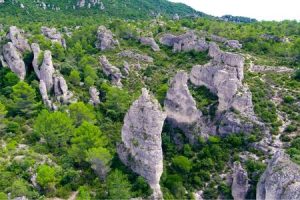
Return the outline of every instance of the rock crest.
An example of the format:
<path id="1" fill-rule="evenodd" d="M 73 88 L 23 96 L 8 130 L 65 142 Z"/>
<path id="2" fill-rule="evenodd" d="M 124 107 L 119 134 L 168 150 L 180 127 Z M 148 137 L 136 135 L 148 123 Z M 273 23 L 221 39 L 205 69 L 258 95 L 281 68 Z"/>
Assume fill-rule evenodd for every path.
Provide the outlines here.
<path id="1" fill-rule="evenodd" d="M 159 183 L 163 170 L 163 159 L 161 135 L 162 129 L 166 115 L 162 110 L 160 105 L 157 100 L 149 94 L 148 90 L 142 89 L 142 95 L 132 105 L 126 115 L 124 120 L 124 124 L 122 130 L 122 142 L 118 147 L 118 153 L 120 158 L 123 163 L 132 169 L 132 170 L 145 178 L 153 190 L 153 197 L 156 199 L 161 199 L 162 195 Z"/>
<path id="2" fill-rule="evenodd" d="M 41 26 L 41 31 L 44 36 L 52 41 L 53 43 L 56 42 L 60 44 L 65 48 L 66 48 L 66 42 L 61 33 L 56 30 L 58 29 L 54 28 L 51 28 L 43 26 L 42 28 Z"/>
<path id="3" fill-rule="evenodd" d="M 24 35 L 24 31 L 20 29 L 19 29 L 15 26 L 11 26 L 7 35 L 7 37 L 17 49 L 19 51 L 22 53 L 24 53 L 26 51 L 31 51 L 30 45 L 29 45 L 27 40 Z"/>
<path id="4" fill-rule="evenodd" d="M 155 38 L 149 37 L 141 37 L 139 40 L 141 44 L 148 46 L 149 46 L 153 49 L 152 50 L 156 52 L 156 51 L 160 51 L 160 49 L 158 45 L 154 39 Z"/>

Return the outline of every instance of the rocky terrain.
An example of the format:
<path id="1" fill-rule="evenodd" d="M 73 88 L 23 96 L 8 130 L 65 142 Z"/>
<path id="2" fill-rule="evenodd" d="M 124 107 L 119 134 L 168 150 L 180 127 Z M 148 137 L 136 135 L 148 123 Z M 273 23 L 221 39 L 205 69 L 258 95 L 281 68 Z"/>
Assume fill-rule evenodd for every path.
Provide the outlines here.
<path id="1" fill-rule="evenodd" d="M 198 18 L 201 14 L 181 4 L 174 4 L 163 0 L 155 1 L 139 1 L 73 0 L 66 2 L 52 0 L 38 1 L 0 1 L 0 147 L 0 199 L 159 199 L 233 199 L 237 200 L 252 199 L 299 199 L 300 169 L 300 140 L 299 136 L 300 118 L 299 27 L 298 22 L 255 22 L 251 19 L 226 16 L 221 20 L 211 17 Z M 13 12 L 20 13 L 11 17 Z"/>

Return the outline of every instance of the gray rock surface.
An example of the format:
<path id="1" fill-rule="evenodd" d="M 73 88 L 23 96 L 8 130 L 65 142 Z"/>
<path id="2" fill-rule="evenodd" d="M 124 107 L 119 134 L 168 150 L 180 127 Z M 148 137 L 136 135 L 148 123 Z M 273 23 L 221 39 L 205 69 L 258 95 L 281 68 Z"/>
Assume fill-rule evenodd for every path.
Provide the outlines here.
<path id="1" fill-rule="evenodd" d="M 292 162 L 287 154 L 282 151 L 278 151 L 269 162 L 268 167 L 260 178 L 259 183 L 258 181 L 257 187 L 256 200 L 296 200 L 300 199 L 300 168 L 297 164 Z"/>
<path id="2" fill-rule="evenodd" d="M 207 135 L 206 128 L 201 119 L 202 113 L 197 109 L 195 101 L 189 91 L 187 83 L 188 81 L 188 74 L 180 70 L 173 79 L 170 86 L 165 98 L 164 105 L 167 115 L 167 120 L 173 125 L 171 126 L 177 127 L 183 130 L 185 134 L 189 139 L 192 144 L 199 135 L 205 136 Z"/>
<path id="3" fill-rule="evenodd" d="M 19 51 L 22 53 L 24 53 L 26 51 L 31 51 L 30 45 L 29 45 L 27 40 L 24 35 L 24 31 L 20 29 L 19 29 L 15 26 L 11 26 L 7 35 L 7 37 L 18 50 Z"/>
<path id="4" fill-rule="evenodd" d="M 55 72 L 55 71 L 52 60 L 52 56 L 50 51 L 46 50 L 44 53 L 44 57 L 43 62 L 40 68 L 40 80 L 44 81 L 45 84 L 48 92 L 50 92 L 53 88 L 53 76 Z"/>
<path id="5" fill-rule="evenodd" d="M 5 0 L 0 0 L 0 4 L 5 2 Z"/>
<path id="6" fill-rule="evenodd" d="M 176 13 L 175 15 L 174 13 L 173 20 L 178 21 L 176 20 L 180 20 L 180 16 Z"/>
<path id="7" fill-rule="evenodd" d="M 160 49 L 158 45 L 154 39 L 155 38 L 149 37 L 141 37 L 139 40 L 141 44 L 148 46 L 149 46 L 151 47 L 153 51 L 160 51 Z"/>
<path id="8" fill-rule="evenodd" d="M 119 68 L 116 67 L 110 64 L 106 57 L 104 55 L 99 57 L 100 64 L 102 65 L 102 69 L 106 76 L 108 76 L 111 80 L 112 84 L 118 87 L 122 87 L 122 85 L 121 81 L 122 75 Z"/>
<path id="9" fill-rule="evenodd" d="M 175 36 L 171 34 L 164 34 L 160 39 L 160 43 L 167 46 L 173 47 L 173 51 L 174 53 L 179 52 L 186 52 L 190 51 L 203 52 L 207 50 L 208 50 L 209 46 L 205 40 L 204 38 L 199 38 L 197 34 L 193 31 L 188 31 L 187 33 L 177 36 Z"/>
<path id="10" fill-rule="evenodd" d="M 89 91 L 90 97 L 90 103 L 95 106 L 99 104 L 100 104 L 99 91 L 98 92 L 97 88 L 93 87 L 90 87 Z"/>
<path id="11" fill-rule="evenodd" d="M 3 46 L 3 56 L 9 68 L 23 81 L 26 75 L 26 71 L 25 64 L 20 54 L 17 50 L 15 46 L 10 42 L 7 43 L 7 44 Z"/>
<path id="12" fill-rule="evenodd" d="M 122 130 L 122 142 L 118 147 L 118 154 L 121 160 L 125 165 L 129 166 L 132 170 L 145 178 L 153 190 L 153 195 L 154 199 L 161 199 L 162 195 L 159 183 L 163 170 L 163 159 L 161 135 L 162 129 L 166 116 L 157 100 L 152 96 L 149 93 L 146 89 L 142 89 L 142 95 L 134 102 L 125 116 L 124 123 Z"/>
<path id="13" fill-rule="evenodd" d="M 233 180 L 231 189 L 232 191 L 232 195 L 234 199 L 235 200 L 244 200 L 247 194 L 247 192 L 249 188 L 247 171 L 241 166 L 240 162 L 235 162 L 233 168 Z"/>
<path id="14" fill-rule="evenodd" d="M 53 42 L 54 42 L 61 44 L 65 49 L 66 47 L 66 42 L 61 33 L 56 30 L 58 29 L 54 28 L 51 28 L 43 26 L 42 28 L 41 26 L 41 31 L 44 36 L 49 39 Z"/>
<path id="15" fill-rule="evenodd" d="M 117 46 L 119 46 L 119 41 L 113 38 L 114 37 L 111 31 L 109 30 L 104 26 L 99 26 L 97 33 L 97 37 L 96 48 L 100 49 L 102 51 L 106 50 L 113 49 Z"/>
<path id="16" fill-rule="evenodd" d="M 67 103 L 71 103 L 77 100 L 73 99 L 73 94 L 72 92 L 68 90 L 68 86 L 64 78 L 61 74 L 56 73 L 56 74 L 53 75 L 54 81 L 54 91 L 56 99 L 60 102 L 65 104 Z"/>
<path id="17" fill-rule="evenodd" d="M 210 37 L 211 41 L 223 43 L 227 41 L 229 39 L 219 36 L 215 35 L 211 35 Z"/>
<path id="18" fill-rule="evenodd" d="M 141 62 L 153 63 L 153 58 L 147 55 L 140 54 L 132 51 L 130 50 L 126 50 L 121 52 L 118 54 L 120 57 L 125 57 L 129 58 L 134 59 Z"/>
<path id="19" fill-rule="evenodd" d="M 38 60 L 41 52 L 39 45 L 37 43 L 33 43 L 32 42 L 31 47 L 34 57 L 32 63 L 35 73 L 40 80 L 40 72 Z"/>
<path id="20" fill-rule="evenodd" d="M 226 46 L 233 49 L 240 49 L 244 46 L 237 40 L 227 40 L 225 43 Z"/>
<path id="21" fill-rule="evenodd" d="M 47 88 L 45 82 L 42 80 L 40 80 L 39 88 L 41 96 L 42 96 L 42 99 L 44 103 L 48 108 L 52 108 L 53 107 L 52 102 L 49 98 Z"/>

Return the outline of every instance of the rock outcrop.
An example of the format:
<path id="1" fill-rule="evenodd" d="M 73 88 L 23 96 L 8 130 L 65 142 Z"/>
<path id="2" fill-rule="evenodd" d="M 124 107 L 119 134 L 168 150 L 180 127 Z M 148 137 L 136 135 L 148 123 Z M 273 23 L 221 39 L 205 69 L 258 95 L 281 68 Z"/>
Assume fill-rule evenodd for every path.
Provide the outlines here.
<path id="1" fill-rule="evenodd" d="M 5 0 L 0 0 L 0 4 L 5 3 Z"/>
<path id="2" fill-rule="evenodd" d="M 137 60 L 137 61 L 142 62 L 153 63 L 153 58 L 147 55 L 143 55 L 132 51 L 130 50 L 126 50 L 121 52 L 118 54 L 120 57 L 125 57 Z"/>
<path id="3" fill-rule="evenodd" d="M 227 40 L 225 43 L 226 46 L 233 49 L 240 49 L 244 46 L 237 40 Z"/>
<path id="4" fill-rule="evenodd" d="M 65 49 L 66 47 L 66 42 L 61 33 L 56 30 L 58 29 L 54 28 L 51 28 L 43 26 L 42 28 L 41 26 L 41 31 L 44 36 L 49 39 L 54 43 L 55 42 L 61 44 Z"/>
<path id="5" fill-rule="evenodd" d="M 42 80 L 45 84 L 48 92 L 50 92 L 52 90 L 53 86 L 53 76 L 55 72 L 55 70 L 52 61 L 52 56 L 50 51 L 46 50 L 44 53 L 44 57 L 43 62 L 40 68 L 39 75 L 40 73 L 40 80 Z"/>
<path id="6" fill-rule="evenodd" d="M 39 62 L 38 64 L 40 54 L 41 52 L 39 45 L 37 43 L 33 43 L 32 42 L 31 47 L 33 54 L 34 57 L 33 58 L 32 65 L 34 69 L 36 75 L 40 80 L 40 75 Z"/>
<path id="7" fill-rule="evenodd" d="M 194 31 L 190 31 L 186 33 L 178 36 L 175 36 L 171 34 L 164 34 L 160 39 L 160 43 L 167 46 L 173 47 L 173 51 L 174 53 L 179 52 L 188 52 L 193 50 L 194 51 L 199 52 L 203 52 L 207 50 L 208 50 L 209 46 L 207 42 L 206 42 L 204 38 L 199 38 L 195 32 Z"/>
<path id="8" fill-rule="evenodd" d="M 240 162 L 235 162 L 233 168 L 233 180 L 231 189 L 232 191 L 232 195 L 234 199 L 235 200 L 245 200 L 247 193 L 247 192 L 249 188 L 247 171 L 241 166 Z"/>
<path id="9" fill-rule="evenodd" d="M 90 87 L 89 91 L 90 97 L 90 102 L 89 100 L 90 104 L 91 104 L 95 106 L 99 104 L 100 104 L 101 100 L 100 102 L 99 94 L 99 91 L 94 87 Z"/>
<path id="10" fill-rule="evenodd" d="M 118 40 L 115 40 L 113 35 L 111 31 L 109 30 L 104 26 L 99 26 L 97 33 L 97 37 L 96 48 L 100 49 L 102 51 L 106 50 L 113 49 L 117 46 L 119 46 L 119 44 Z"/>
<path id="11" fill-rule="evenodd" d="M 221 51 L 215 43 L 210 43 L 209 56 L 212 58 L 211 62 L 203 66 L 194 66 L 190 75 L 190 79 L 193 84 L 197 86 L 204 86 L 211 90 L 210 91 L 218 96 L 218 112 L 219 126 L 217 131 L 220 135 L 224 135 L 234 133 L 241 133 L 239 132 L 247 133 L 252 132 L 254 129 L 263 125 L 257 119 L 253 110 L 252 95 L 247 86 L 242 83 L 244 76 L 244 58 L 240 55 Z"/>
<path id="12" fill-rule="evenodd" d="M 267 168 L 261 177 L 257 185 L 257 189 L 256 198 L 258 200 L 283 200 L 281 199 L 295 200 L 300 199 L 300 167 L 296 164 L 291 161 L 289 156 L 282 151 L 278 151 L 270 161 Z"/>
<path id="13" fill-rule="evenodd" d="M 15 26 L 11 26 L 7 35 L 7 37 L 18 50 L 20 53 L 24 53 L 26 51 L 31 51 L 30 45 L 29 45 L 27 40 L 24 35 L 24 31 L 19 29 Z"/>
<path id="14" fill-rule="evenodd" d="M 193 143 L 197 136 L 207 136 L 203 132 L 205 127 L 203 123 L 201 118 L 202 114 L 196 107 L 196 103 L 189 91 L 187 83 L 188 81 L 188 74 L 180 70 L 173 79 L 170 86 L 165 98 L 164 105 L 167 115 L 167 119 L 173 127 L 177 127 L 183 130 L 185 134 L 189 139 Z"/>
<path id="15" fill-rule="evenodd" d="M 41 96 L 42 96 L 42 99 L 45 105 L 49 108 L 53 108 L 53 104 L 51 100 L 49 98 L 47 88 L 45 82 L 42 80 L 40 80 L 39 88 Z"/>
<path id="16" fill-rule="evenodd" d="M 155 38 L 149 37 L 141 37 L 139 40 L 141 44 L 148 46 L 149 46 L 151 47 L 153 51 L 160 51 L 160 49 L 158 45 L 154 39 Z"/>
<path id="17" fill-rule="evenodd" d="M 17 50 L 13 43 L 9 42 L 7 44 L 3 46 L 3 56 L 9 68 L 23 81 L 26 75 L 26 71 L 25 64 L 20 54 Z"/>
<path id="18" fill-rule="evenodd" d="M 116 67 L 110 64 L 106 57 L 104 55 L 99 57 L 100 64 L 102 65 L 102 69 L 105 75 L 109 77 L 111 79 L 111 83 L 116 86 L 118 87 L 122 87 L 122 85 L 121 81 L 122 75 L 119 68 Z"/>
<path id="19" fill-rule="evenodd" d="M 142 89 L 142 95 L 132 105 L 126 115 L 124 120 L 124 124 L 122 130 L 122 142 L 118 147 L 118 154 L 122 162 L 129 167 L 135 172 L 145 178 L 153 190 L 153 197 L 156 199 L 161 199 L 162 195 L 159 183 L 163 170 L 163 159 L 161 135 L 162 129 L 166 115 L 162 110 L 160 105 L 156 99 L 152 96 L 149 93 L 146 89 Z"/>

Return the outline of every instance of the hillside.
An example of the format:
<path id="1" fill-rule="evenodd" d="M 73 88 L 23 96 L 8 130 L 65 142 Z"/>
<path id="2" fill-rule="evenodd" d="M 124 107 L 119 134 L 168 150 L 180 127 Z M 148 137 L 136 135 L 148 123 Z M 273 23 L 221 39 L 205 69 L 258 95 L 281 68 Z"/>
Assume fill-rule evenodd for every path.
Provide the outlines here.
<path id="1" fill-rule="evenodd" d="M 14 16 L 16 15 L 22 17 L 22 20 L 31 21 L 42 21 L 65 18 L 70 15 L 74 18 L 91 17 L 93 16 L 102 18 L 106 16 L 113 17 L 118 17 L 128 19 L 139 19 L 152 18 L 160 14 L 161 15 L 171 17 L 176 14 L 183 17 L 192 16 L 204 16 L 205 14 L 194 10 L 190 7 L 183 4 L 170 2 L 166 0 L 123 0 L 125 1 L 113 0 L 90 1 L 88 0 L 66 0 L 64 1 L 54 0 L 36 1 L 26 0 L 6 0 L 4 4 L 0 4 L 0 16 Z"/>
<path id="2" fill-rule="evenodd" d="M 209 17 L 189 17 L 193 10 L 183 4 L 172 4 L 166 1 L 116 1 L 87 1 L 81 4 L 74 0 L 61 1 L 55 0 L 43 1 L 55 6 L 44 9 L 41 0 L 31 1 L 27 0 L 7 1 L 0 8 L 0 199 L 18 200 L 37 199 L 71 199 L 75 200 L 122 199 L 164 199 L 168 200 L 183 199 L 236 199 L 298 199 L 300 174 L 300 23 L 295 21 L 236 23 Z M 95 6 L 89 7 L 88 2 L 94 2 Z M 174 17 L 177 13 L 180 19 Z"/>

